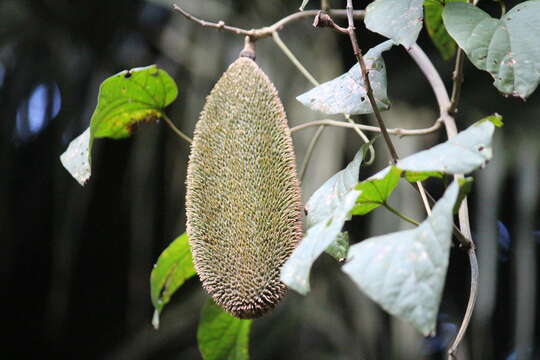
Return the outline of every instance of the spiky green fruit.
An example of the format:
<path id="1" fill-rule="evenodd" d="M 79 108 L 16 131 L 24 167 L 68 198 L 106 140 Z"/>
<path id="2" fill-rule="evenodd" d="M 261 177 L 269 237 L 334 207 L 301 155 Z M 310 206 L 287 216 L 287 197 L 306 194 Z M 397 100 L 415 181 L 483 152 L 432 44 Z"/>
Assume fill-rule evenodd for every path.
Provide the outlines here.
<path id="1" fill-rule="evenodd" d="M 301 214 L 300 193 L 291 138 L 283 106 L 272 83 L 254 61 L 242 56 L 233 63 L 222 76 L 209 95 L 196 127 L 188 167 L 186 204 L 187 216 L 187 228 L 195 267 L 205 289 L 221 307 L 240 318 L 256 318 L 274 307 L 286 293 L 286 286 L 279 280 L 281 268 L 301 238 Z"/>

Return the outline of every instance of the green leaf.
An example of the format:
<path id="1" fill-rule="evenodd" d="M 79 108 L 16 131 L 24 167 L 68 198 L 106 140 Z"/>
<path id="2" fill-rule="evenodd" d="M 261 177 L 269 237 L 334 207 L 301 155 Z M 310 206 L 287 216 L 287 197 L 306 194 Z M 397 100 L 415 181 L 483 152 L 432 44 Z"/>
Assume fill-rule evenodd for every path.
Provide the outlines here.
<path id="1" fill-rule="evenodd" d="M 435 177 L 437 178 L 441 178 L 443 177 L 443 173 L 435 171 L 405 171 L 404 174 L 405 179 L 409 182 L 414 182 L 423 181 L 429 178 Z"/>
<path id="2" fill-rule="evenodd" d="M 105 80 L 100 87 L 97 106 L 91 119 L 90 128 L 71 143 L 65 153 L 61 155 L 61 162 L 74 178 L 82 185 L 87 181 L 91 174 L 91 150 L 94 138 L 110 137 L 115 139 L 129 137 L 136 123 L 154 121 L 163 116 L 163 110 L 176 99 L 178 92 L 175 82 L 165 71 L 159 69 L 154 65 L 146 67 L 123 71 Z"/>
<path id="3" fill-rule="evenodd" d="M 182 284 L 196 274 L 193 264 L 190 246 L 188 240 L 188 235 L 184 233 L 173 241 L 162 253 L 159 258 L 151 273 L 150 281 L 152 302 L 156 311 L 153 319 L 154 327 L 159 327 L 159 316 L 165 305 L 169 302 L 171 297 Z"/>
<path id="4" fill-rule="evenodd" d="M 358 64 L 355 64 L 347 73 L 343 74 L 337 78 L 322 84 L 297 97 L 298 101 L 313 110 L 322 112 L 326 114 L 368 114 L 374 112 L 367 96 L 363 78 Z M 385 64 L 381 54 L 389 49 L 395 44 L 390 40 L 382 43 L 368 51 L 364 57 L 367 66 L 370 70 L 369 77 L 373 92 L 377 105 L 380 110 L 388 110 L 390 107 L 390 102 L 387 95 L 387 81 Z"/>
<path id="5" fill-rule="evenodd" d="M 350 211 L 353 207 L 360 192 L 355 190 L 351 190 L 344 195 L 341 201 L 328 218 L 309 228 L 305 236 L 281 269 L 281 281 L 294 290 L 304 295 L 308 293 L 310 289 L 309 278 L 310 271 L 313 263 L 336 239 L 341 233 L 344 224 L 350 217 Z"/>
<path id="6" fill-rule="evenodd" d="M 424 0 L 378 0 L 370 3 L 366 9 L 365 24 L 368 29 L 378 33 L 391 39 L 396 43 L 401 44 L 405 47 L 408 48 L 415 43 L 422 28 L 423 10 L 422 5 Z"/>
<path id="7" fill-rule="evenodd" d="M 303 11 L 305 7 L 308 4 L 309 0 L 303 0 L 301 5 L 299 9 L 301 11 Z"/>
<path id="8" fill-rule="evenodd" d="M 363 215 L 368 213 L 380 206 L 384 204 L 396 187 L 399 181 L 401 173 L 401 170 L 394 167 L 389 167 L 374 175 L 368 179 L 361 182 L 356 186 L 356 190 L 362 191 L 360 195 L 356 200 L 356 204 L 350 214 L 357 215 Z"/>
<path id="9" fill-rule="evenodd" d="M 535 90 L 540 81 L 540 43 L 537 36 L 540 32 L 540 0 L 521 2 L 500 19 L 496 19 L 477 7 L 467 3 L 451 3 L 447 4 L 443 13 L 443 20 L 447 30 L 477 68 L 489 72 L 494 78 L 494 85 L 500 92 L 525 99 Z"/>
<path id="10" fill-rule="evenodd" d="M 359 288 L 388 312 L 410 323 L 426 336 L 435 335 L 436 320 L 447 270 L 453 225 L 453 209 L 458 193 L 458 184 L 454 181 L 434 207 L 431 215 L 415 229 L 374 237 L 351 246 L 346 263 L 342 270 L 349 275 Z"/>
<path id="11" fill-rule="evenodd" d="M 245 360 L 249 359 L 249 336 L 252 320 L 245 320 L 237 318 L 224 311 L 210 299 L 203 307 L 197 333 L 197 338 L 200 351 L 204 360 Z"/>
<path id="12" fill-rule="evenodd" d="M 415 172 L 427 172 L 429 173 L 419 174 L 412 173 L 411 175 L 418 179 L 430 174 L 437 175 L 432 172 L 440 172 L 450 174 L 467 174 L 485 165 L 487 161 L 491 159 L 492 153 L 491 142 L 495 127 L 493 123 L 489 121 L 479 121 L 449 140 L 443 143 L 426 150 L 416 153 L 397 162 L 396 167 L 403 170 Z"/>
<path id="13" fill-rule="evenodd" d="M 338 261 L 343 261 L 347 257 L 347 253 L 349 248 L 350 241 L 348 232 L 342 232 L 337 235 L 335 240 L 329 245 L 325 251 L 334 258 Z"/>
<path id="14" fill-rule="evenodd" d="M 455 1 L 460 2 L 465 2 L 465 0 L 424 0 L 424 19 L 426 28 L 429 35 L 435 45 L 445 60 L 451 59 L 455 54 L 457 47 L 455 42 L 445 29 L 442 18 L 442 15 L 444 7 L 444 3 Z"/>

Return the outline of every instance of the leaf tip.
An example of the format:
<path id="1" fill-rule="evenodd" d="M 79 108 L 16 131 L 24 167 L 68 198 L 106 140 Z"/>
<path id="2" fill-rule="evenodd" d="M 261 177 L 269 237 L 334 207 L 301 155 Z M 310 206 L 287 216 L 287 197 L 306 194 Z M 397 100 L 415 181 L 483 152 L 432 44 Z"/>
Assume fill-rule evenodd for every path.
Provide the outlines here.
<path id="1" fill-rule="evenodd" d="M 90 154 L 89 156 L 91 140 L 90 128 L 89 128 L 71 142 L 65 152 L 60 155 L 60 161 L 64 167 L 81 186 L 85 185 L 91 175 Z"/>

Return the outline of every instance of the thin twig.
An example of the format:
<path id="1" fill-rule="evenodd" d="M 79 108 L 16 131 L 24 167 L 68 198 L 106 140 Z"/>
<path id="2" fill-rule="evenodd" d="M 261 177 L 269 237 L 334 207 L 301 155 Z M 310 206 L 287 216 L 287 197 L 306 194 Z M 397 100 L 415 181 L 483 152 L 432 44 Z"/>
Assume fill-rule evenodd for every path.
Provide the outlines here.
<path id="1" fill-rule="evenodd" d="M 428 216 L 432 215 L 431 214 L 431 208 L 426 194 L 426 190 L 424 188 L 422 184 L 423 183 L 419 181 L 415 183 L 421 196 L 422 201 L 426 210 Z"/>
<path id="2" fill-rule="evenodd" d="M 453 73 L 453 85 L 450 106 L 449 104 L 448 113 L 451 115 L 455 115 L 458 110 L 458 105 L 460 100 L 462 84 L 464 80 L 463 73 L 463 69 L 465 54 L 463 50 L 459 46 L 456 57 L 455 67 Z M 468 3 L 476 5 L 476 0 L 468 0 Z"/>
<path id="3" fill-rule="evenodd" d="M 319 83 L 312 75 L 303 65 L 281 39 L 278 32 L 274 32 L 272 35 L 274 41 L 278 46 L 281 50 L 302 74 L 315 86 L 319 86 Z"/>
<path id="4" fill-rule="evenodd" d="M 347 7 L 346 5 L 348 24 L 348 31 L 354 54 L 360 66 L 365 86 L 366 86 L 366 93 L 371 105 L 387 147 L 391 157 L 393 164 L 397 163 L 399 157 L 391 140 L 375 100 L 369 77 L 369 73 L 357 41 L 354 22 L 354 9 L 352 4 L 352 0 L 347 0 Z"/>
<path id="5" fill-rule="evenodd" d="M 315 147 L 326 126 L 325 125 L 321 125 L 317 130 L 310 143 L 306 152 L 306 154 L 299 175 L 300 182 L 304 182 L 303 181 L 305 175 Z"/>
<path id="6" fill-rule="evenodd" d="M 463 77 L 463 68 L 464 58 L 465 54 L 461 48 L 458 48 L 456 60 L 455 68 L 453 72 L 453 85 L 450 105 L 448 109 L 448 114 L 455 115 L 457 112 L 457 107 L 460 100 L 462 84 L 464 80 Z"/>
<path id="7" fill-rule="evenodd" d="M 186 11 L 176 4 L 173 4 L 173 9 L 181 14 L 189 20 L 194 22 L 204 27 L 212 28 L 229 32 L 237 35 L 248 36 L 254 41 L 260 39 L 272 36 L 272 34 L 280 30 L 291 23 L 304 19 L 315 17 L 320 10 L 312 10 L 297 12 L 290 15 L 269 26 L 256 29 L 248 30 L 227 25 L 222 21 L 215 23 L 203 20 L 196 17 Z M 333 10 L 332 14 L 339 17 L 343 17 L 347 16 L 347 12 L 344 10 Z M 364 17 L 366 11 L 355 11 L 353 14 L 354 17 L 360 19 Z"/>
<path id="8" fill-rule="evenodd" d="M 192 139 L 185 134 L 176 127 L 172 121 L 167 115 L 163 113 L 162 116 L 162 117 L 168 126 L 181 138 L 191 144 L 192 143 Z"/>
<path id="9" fill-rule="evenodd" d="M 380 133 L 382 132 L 379 127 L 361 124 L 353 123 L 346 123 L 346 122 L 328 119 L 323 119 L 309 122 L 295 126 L 296 127 L 291 128 L 291 132 L 294 132 L 305 129 L 310 127 L 324 125 L 356 129 L 360 129 L 366 131 Z M 435 132 L 441 127 L 442 121 L 438 120 L 431 126 L 427 128 L 421 129 L 408 129 L 396 128 L 386 129 L 388 134 L 389 134 L 401 137 L 406 136 L 413 136 L 424 135 Z"/>

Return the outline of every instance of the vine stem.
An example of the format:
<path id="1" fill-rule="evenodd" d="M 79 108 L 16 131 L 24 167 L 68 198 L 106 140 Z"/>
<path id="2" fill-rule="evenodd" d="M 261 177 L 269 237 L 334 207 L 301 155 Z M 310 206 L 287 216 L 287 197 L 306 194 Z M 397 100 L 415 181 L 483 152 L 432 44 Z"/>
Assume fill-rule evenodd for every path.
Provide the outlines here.
<path id="1" fill-rule="evenodd" d="M 385 208 L 397 216 L 405 221 L 410 223 L 416 226 L 419 226 L 420 224 L 419 222 L 401 213 L 401 212 L 394 208 L 389 205 L 388 203 L 384 202 L 383 205 Z"/>
<path id="2" fill-rule="evenodd" d="M 162 117 L 166 123 L 172 130 L 174 132 L 181 138 L 191 144 L 192 143 L 192 139 L 177 128 L 169 117 L 164 113 L 162 113 Z"/>
<path id="3" fill-rule="evenodd" d="M 307 150 L 306 149 L 306 154 L 299 174 L 299 178 L 300 182 L 303 182 L 304 177 L 306 173 L 307 168 L 312 156 L 315 147 L 326 126 L 324 125 L 320 125 L 315 134 L 311 140 Z"/>
<path id="4" fill-rule="evenodd" d="M 461 325 L 457 335 L 448 351 L 448 359 L 456 359 L 456 351 L 460 344 L 469 325 L 472 315 L 478 294 L 478 264 L 476 255 L 475 246 L 472 240 L 468 210 L 467 199 L 465 198 L 461 204 L 459 211 L 459 220 L 460 230 L 463 235 L 459 237 L 462 246 L 467 249 L 469 257 L 471 277 L 471 282 L 469 298 L 467 308 Z M 454 119 L 449 112 L 452 108 L 450 99 L 440 75 L 432 63 L 419 46 L 415 44 L 408 49 L 408 51 L 426 77 L 434 92 L 438 102 L 440 111 L 446 130 L 449 139 L 457 135 L 457 127 Z M 463 175 L 454 176 L 458 179 Z M 453 87 L 457 87 L 456 82 Z"/>
<path id="5" fill-rule="evenodd" d="M 468 302 L 467 307 L 462 324 L 452 344 L 448 350 L 448 359 L 457 359 L 456 354 L 457 349 L 463 338 L 465 334 L 472 317 L 472 316 L 476 302 L 478 290 L 478 283 L 479 271 L 477 258 L 474 246 L 470 248 L 469 247 L 468 251 L 471 273 L 471 280 L 469 301 Z"/>
<path id="6" fill-rule="evenodd" d="M 215 23 L 203 20 L 196 17 L 186 11 L 176 4 L 173 4 L 173 9 L 181 14 L 189 20 L 194 22 L 202 26 L 225 31 L 238 35 L 245 36 L 249 36 L 253 41 L 272 36 L 272 34 L 280 30 L 284 27 L 299 20 L 315 16 L 320 10 L 310 10 L 297 12 L 283 18 L 272 25 L 256 29 L 248 30 L 232 26 L 226 25 L 224 21 L 219 21 Z M 343 17 L 348 16 L 348 13 L 344 10 L 332 10 L 332 14 L 339 17 Z M 363 18 L 365 14 L 365 11 L 355 11 L 352 16 L 359 18 Z"/>
<path id="7" fill-rule="evenodd" d="M 383 131 L 379 127 L 361 124 L 340 121 L 328 119 L 323 119 L 309 122 L 298 125 L 290 129 L 291 133 L 298 131 L 311 127 L 324 125 L 328 126 L 341 127 L 355 129 L 359 129 L 372 132 L 380 133 Z M 441 127 L 442 121 L 437 120 L 431 127 L 420 129 L 409 129 L 395 128 L 387 129 L 387 132 L 392 135 L 403 137 L 404 136 L 417 136 L 424 135 L 435 132 Z"/>

